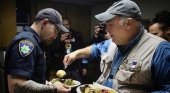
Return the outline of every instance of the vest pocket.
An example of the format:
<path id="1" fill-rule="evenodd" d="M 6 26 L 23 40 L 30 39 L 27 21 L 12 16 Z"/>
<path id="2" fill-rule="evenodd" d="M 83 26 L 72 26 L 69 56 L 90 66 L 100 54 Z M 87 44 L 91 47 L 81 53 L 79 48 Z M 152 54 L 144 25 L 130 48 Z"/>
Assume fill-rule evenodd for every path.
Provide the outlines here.
<path id="1" fill-rule="evenodd" d="M 134 73 L 134 72 L 123 70 L 119 70 L 116 75 L 115 78 L 120 82 L 129 83 L 131 78 Z"/>
<path id="2" fill-rule="evenodd" d="M 119 69 L 116 74 L 115 78 L 120 82 L 126 83 L 130 83 L 131 82 L 132 83 L 136 77 L 137 73 L 140 73 L 142 65 L 142 61 L 138 60 L 130 59 L 125 60 L 120 66 Z"/>

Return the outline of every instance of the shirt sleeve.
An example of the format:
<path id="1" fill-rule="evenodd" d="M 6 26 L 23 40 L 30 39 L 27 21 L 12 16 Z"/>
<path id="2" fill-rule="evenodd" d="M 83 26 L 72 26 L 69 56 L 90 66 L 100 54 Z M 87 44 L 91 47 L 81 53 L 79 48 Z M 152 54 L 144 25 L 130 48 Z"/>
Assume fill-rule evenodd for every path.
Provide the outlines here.
<path id="1" fill-rule="evenodd" d="M 7 63 L 7 73 L 9 74 L 21 76 L 26 78 L 30 79 L 33 72 L 34 67 L 35 51 L 36 51 L 34 47 L 33 49 L 28 55 L 23 57 L 21 53 L 21 51 L 24 51 L 24 49 L 23 50 L 19 50 L 19 47 L 21 47 L 19 44 L 19 42 L 15 42 L 17 43 L 14 43 L 11 47 L 9 51 L 9 61 Z M 28 52 L 25 49 L 25 51 L 27 54 Z M 28 50 L 30 49 L 28 48 L 27 48 Z"/>
<path id="2" fill-rule="evenodd" d="M 151 67 L 153 81 L 154 83 L 154 88 L 153 93 L 168 92 L 170 91 L 170 43 L 166 41 L 167 42 L 164 42 L 160 43 L 160 44 L 157 48 L 154 54 Z"/>
<path id="3" fill-rule="evenodd" d="M 96 43 L 92 44 L 92 48 L 90 57 L 88 58 L 91 60 L 99 57 L 103 54 L 107 52 L 109 46 L 112 41 L 110 39 L 105 41 L 104 41 L 100 43 Z"/>

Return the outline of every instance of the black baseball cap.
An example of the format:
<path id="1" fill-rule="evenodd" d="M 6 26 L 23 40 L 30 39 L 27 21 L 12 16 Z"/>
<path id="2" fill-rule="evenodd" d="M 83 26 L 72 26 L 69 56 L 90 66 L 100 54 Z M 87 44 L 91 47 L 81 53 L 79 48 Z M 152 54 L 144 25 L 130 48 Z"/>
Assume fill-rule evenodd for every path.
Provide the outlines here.
<path id="1" fill-rule="evenodd" d="M 50 21 L 56 24 L 61 30 L 65 32 L 69 32 L 69 30 L 63 26 L 62 17 L 60 13 L 56 10 L 52 8 L 46 8 L 41 10 L 40 10 L 36 16 L 35 19 L 36 20 L 48 19 Z"/>

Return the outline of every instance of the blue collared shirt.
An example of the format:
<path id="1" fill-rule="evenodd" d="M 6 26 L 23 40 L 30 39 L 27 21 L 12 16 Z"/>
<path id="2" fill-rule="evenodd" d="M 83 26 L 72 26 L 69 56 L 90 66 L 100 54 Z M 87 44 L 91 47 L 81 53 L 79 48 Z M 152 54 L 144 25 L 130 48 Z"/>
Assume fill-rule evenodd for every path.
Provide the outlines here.
<path id="1" fill-rule="evenodd" d="M 166 41 L 160 43 L 155 52 L 151 63 L 151 68 L 152 74 L 151 72 L 152 77 L 151 77 L 154 83 L 155 87 L 155 88 L 151 90 L 156 92 L 159 91 L 170 91 L 170 43 Z M 142 36 L 144 30 L 142 27 L 141 30 L 139 34 L 133 39 L 123 51 L 121 50 L 121 46 L 118 46 L 118 50 L 115 55 L 114 59 L 112 63 L 115 63 L 113 64 L 112 65 L 112 69 L 110 75 L 115 75 L 124 57 L 128 54 L 135 44 L 139 41 L 141 36 Z M 97 44 L 93 44 L 92 47 L 92 49 L 90 58 L 91 58 L 95 57 L 100 56 L 105 53 L 106 53 L 109 46 L 112 41 L 111 40 L 107 40 L 105 41 Z M 111 87 L 112 84 L 105 83 L 105 86 Z M 106 81 L 107 82 L 109 81 L 109 77 Z"/>

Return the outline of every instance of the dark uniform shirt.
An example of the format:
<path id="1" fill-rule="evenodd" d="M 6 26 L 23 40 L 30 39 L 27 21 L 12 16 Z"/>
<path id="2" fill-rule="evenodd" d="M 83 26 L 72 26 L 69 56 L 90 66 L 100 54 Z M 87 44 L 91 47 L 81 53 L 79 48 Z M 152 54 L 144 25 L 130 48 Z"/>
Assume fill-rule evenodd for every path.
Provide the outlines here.
<path id="1" fill-rule="evenodd" d="M 7 50 L 5 64 L 5 69 L 6 77 L 8 74 L 20 76 L 34 81 L 40 83 L 44 84 L 45 82 L 45 78 L 46 62 L 44 56 L 44 51 L 42 47 L 40 38 L 39 36 L 33 29 L 29 28 L 21 32 L 17 35 L 15 37 L 9 46 Z"/>

